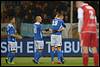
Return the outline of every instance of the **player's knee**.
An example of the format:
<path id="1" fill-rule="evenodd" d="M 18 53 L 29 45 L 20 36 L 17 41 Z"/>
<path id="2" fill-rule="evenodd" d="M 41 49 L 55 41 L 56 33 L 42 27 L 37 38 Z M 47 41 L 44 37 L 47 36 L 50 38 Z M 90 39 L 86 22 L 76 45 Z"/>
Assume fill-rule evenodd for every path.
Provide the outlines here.
<path id="1" fill-rule="evenodd" d="M 61 51 L 61 46 L 58 46 L 57 49 L 59 51 Z"/>
<path id="2" fill-rule="evenodd" d="M 93 47 L 92 50 L 93 53 L 97 53 L 97 48 L 95 47 Z"/>
<path id="3" fill-rule="evenodd" d="M 55 47 L 52 47 L 51 50 L 54 51 L 55 49 Z"/>
<path id="4" fill-rule="evenodd" d="M 14 50 L 10 50 L 11 53 L 16 53 L 16 49 L 12 49 Z"/>
<path id="5" fill-rule="evenodd" d="M 82 47 L 82 52 L 84 53 L 88 53 L 88 47 Z"/>
<path id="6" fill-rule="evenodd" d="M 39 52 L 42 52 L 43 49 L 38 49 Z"/>

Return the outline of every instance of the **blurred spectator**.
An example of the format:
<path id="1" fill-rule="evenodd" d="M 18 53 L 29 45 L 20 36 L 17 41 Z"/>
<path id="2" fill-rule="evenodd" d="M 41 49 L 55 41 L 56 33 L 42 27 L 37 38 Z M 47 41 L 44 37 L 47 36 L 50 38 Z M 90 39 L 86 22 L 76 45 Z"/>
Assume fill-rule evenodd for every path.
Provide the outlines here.
<path id="1" fill-rule="evenodd" d="M 23 21 L 25 18 L 25 22 L 26 20 L 28 21 L 32 21 L 33 18 L 37 15 L 41 15 L 43 17 L 43 21 L 47 21 L 47 22 L 53 18 L 54 18 L 55 15 L 57 11 L 61 11 L 63 12 L 65 16 L 64 21 L 69 23 L 70 21 L 70 9 L 71 11 L 70 6 L 70 2 L 72 1 L 2 1 L 3 5 L 2 9 L 3 7 L 3 10 L 1 12 L 1 17 L 2 19 L 6 19 L 8 15 L 8 19 L 10 16 L 16 16 L 20 21 L 19 21 L 20 23 L 22 19 Z M 97 1 L 88 1 L 88 3 L 92 5 L 96 10 L 98 22 L 99 20 L 99 2 Z M 74 3 L 73 6 L 74 4 L 73 9 L 73 22 L 77 22 L 77 11 Z"/>

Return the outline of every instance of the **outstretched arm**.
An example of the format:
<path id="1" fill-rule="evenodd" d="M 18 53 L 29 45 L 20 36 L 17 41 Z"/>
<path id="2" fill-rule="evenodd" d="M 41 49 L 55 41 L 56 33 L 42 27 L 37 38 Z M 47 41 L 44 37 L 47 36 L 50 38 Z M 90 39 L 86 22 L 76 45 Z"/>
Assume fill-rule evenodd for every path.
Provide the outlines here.
<path id="1" fill-rule="evenodd" d="M 46 34 L 51 34 L 52 33 L 52 29 L 48 28 L 42 31 L 42 32 Z"/>
<path id="2" fill-rule="evenodd" d="M 58 31 L 60 32 L 64 30 L 64 27 L 61 27 Z"/>
<path id="3" fill-rule="evenodd" d="M 20 35 L 16 33 L 17 34 L 14 34 L 10 35 L 18 39 L 22 39 L 22 35 L 21 37 Z"/>

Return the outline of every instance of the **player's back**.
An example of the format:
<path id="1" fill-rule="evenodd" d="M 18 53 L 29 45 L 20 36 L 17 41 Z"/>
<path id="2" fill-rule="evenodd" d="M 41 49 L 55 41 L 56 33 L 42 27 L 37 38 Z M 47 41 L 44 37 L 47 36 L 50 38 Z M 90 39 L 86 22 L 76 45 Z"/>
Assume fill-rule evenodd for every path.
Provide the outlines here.
<path id="1" fill-rule="evenodd" d="M 15 27 L 11 24 L 8 24 L 7 27 L 7 31 L 8 39 L 6 40 L 13 42 L 17 41 L 16 40 L 15 37 L 10 36 L 16 33 Z"/>
<path id="2" fill-rule="evenodd" d="M 42 31 L 42 25 L 39 23 L 34 23 L 34 40 L 43 40 Z"/>
<path id="3" fill-rule="evenodd" d="M 61 19 L 59 18 L 55 18 L 52 20 L 52 24 L 51 29 L 54 30 L 58 30 L 63 26 L 61 25 L 65 22 Z M 61 35 L 62 33 L 63 32 L 59 32 L 55 33 L 53 33 L 51 34 Z"/>
<path id="4" fill-rule="evenodd" d="M 88 31 L 92 32 L 96 32 L 96 16 L 95 11 L 93 7 L 89 5 L 86 5 L 81 8 L 84 10 L 84 14 L 83 21 L 84 22 L 83 25 L 83 30 L 86 31 L 90 32 Z"/>

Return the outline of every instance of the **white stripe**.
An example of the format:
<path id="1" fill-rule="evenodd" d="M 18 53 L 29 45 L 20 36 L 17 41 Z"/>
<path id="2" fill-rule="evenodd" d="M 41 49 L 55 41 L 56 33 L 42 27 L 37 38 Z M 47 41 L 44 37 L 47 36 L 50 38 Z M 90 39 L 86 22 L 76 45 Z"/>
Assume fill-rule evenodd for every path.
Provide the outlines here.
<path id="1" fill-rule="evenodd" d="M 95 33 L 97 32 L 91 31 L 84 31 L 81 33 Z"/>

